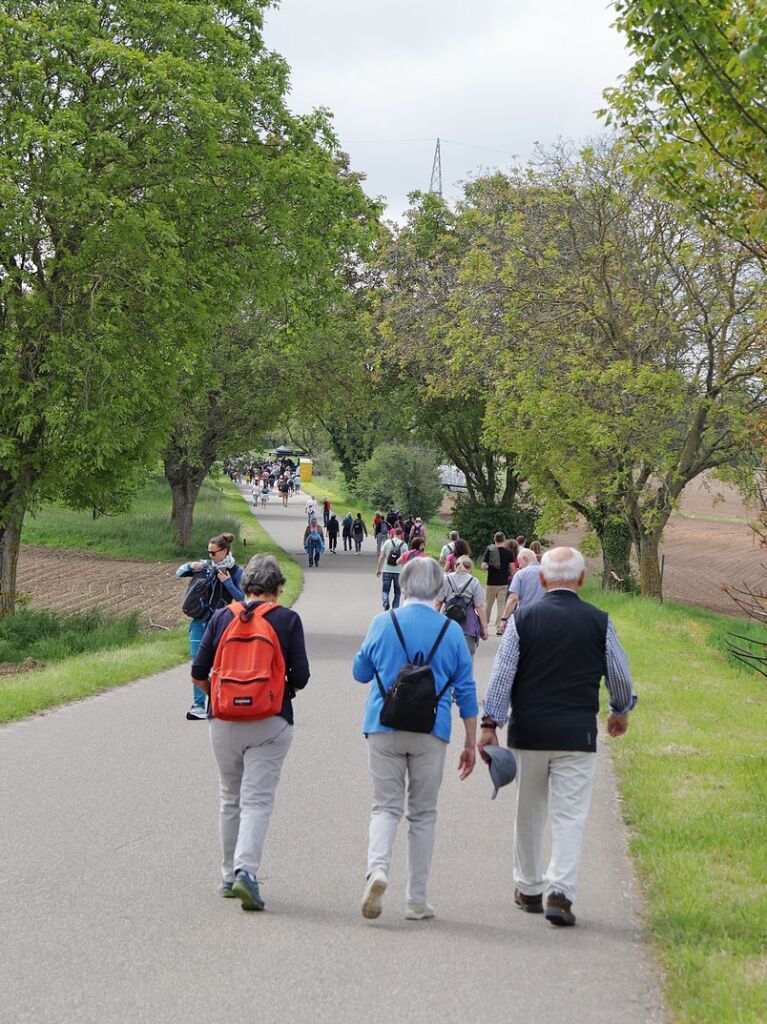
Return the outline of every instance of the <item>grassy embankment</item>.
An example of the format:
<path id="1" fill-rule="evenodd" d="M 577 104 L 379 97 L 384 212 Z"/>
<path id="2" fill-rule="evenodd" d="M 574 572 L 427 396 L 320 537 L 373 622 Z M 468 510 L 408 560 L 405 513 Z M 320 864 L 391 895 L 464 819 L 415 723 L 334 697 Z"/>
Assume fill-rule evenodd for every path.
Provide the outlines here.
<path id="1" fill-rule="evenodd" d="M 252 515 L 236 488 L 227 480 L 206 480 L 198 500 L 192 542 L 188 551 L 178 551 L 171 542 L 169 522 L 170 494 L 162 477 L 153 477 L 137 496 L 132 510 L 124 515 L 94 519 L 89 515 L 53 506 L 46 507 L 26 523 L 23 543 L 88 550 L 111 556 L 177 562 L 203 557 L 209 537 L 223 531 L 235 534 L 234 556 L 242 564 L 255 552 L 276 554 L 287 580 L 282 601 L 292 605 L 301 590 L 303 577 L 300 568 L 274 543 Z M 129 617 L 105 617 L 101 625 L 90 632 L 88 653 L 72 653 L 83 638 L 63 628 L 49 644 L 36 646 L 24 624 L 26 613 L 21 613 L 4 649 L 3 660 L 14 661 L 30 656 L 51 662 L 42 670 L 0 677 L 0 724 L 181 664 L 189 658 L 186 627 L 148 637 L 130 626 Z"/>
<path id="2" fill-rule="evenodd" d="M 724 634 L 736 625 L 732 620 L 706 611 L 599 592 L 595 586 L 585 595 L 609 611 L 630 658 L 640 700 L 625 738 L 610 744 L 622 796 L 622 806 L 646 899 L 647 924 L 665 969 L 666 995 L 676 1023 L 691 1024 L 764 1024 L 767 1014 L 767 680 L 737 667 L 722 652 Z"/>

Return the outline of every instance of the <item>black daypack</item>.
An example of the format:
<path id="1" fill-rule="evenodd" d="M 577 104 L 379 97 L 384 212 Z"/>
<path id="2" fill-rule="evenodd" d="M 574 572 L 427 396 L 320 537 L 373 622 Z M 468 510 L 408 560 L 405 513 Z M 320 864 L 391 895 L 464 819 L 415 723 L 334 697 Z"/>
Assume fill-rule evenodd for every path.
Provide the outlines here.
<path id="1" fill-rule="evenodd" d="M 185 593 L 182 603 L 182 610 L 185 615 L 193 619 L 208 618 L 212 612 L 210 601 L 212 594 L 211 582 L 208 573 L 193 576 Z"/>
<path id="2" fill-rule="evenodd" d="M 391 549 L 387 557 L 386 564 L 390 566 L 396 566 L 399 558 L 401 556 L 404 542 L 392 540 L 392 544 Z"/>
<path id="3" fill-rule="evenodd" d="M 471 575 L 460 591 L 453 590 L 452 582 L 448 583 L 452 592 L 445 602 L 445 608 L 444 613 L 447 618 L 460 624 L 462 624 L 466 619 L 467 608 L 472 600 L 471 596 L 464 596 L 466 591 L 470 585 L 472 577 Z"/>
<path id="4" fill-rule="evenodd" d="M 450 623 L 446 620 L 426 659 L 419 651 L 411 662 L 396 615 L 391 611 L 391 618 L 406 659 L 389 690 L 385 690 L 378 672 L 374 669 L 376 679 L 383 701 L 380 719 L 382 725 L 397 730 L 428 734 L 433 731 L 439 702 L 450 686 L 449 682 L 437 693 L 430 663 Z"/>

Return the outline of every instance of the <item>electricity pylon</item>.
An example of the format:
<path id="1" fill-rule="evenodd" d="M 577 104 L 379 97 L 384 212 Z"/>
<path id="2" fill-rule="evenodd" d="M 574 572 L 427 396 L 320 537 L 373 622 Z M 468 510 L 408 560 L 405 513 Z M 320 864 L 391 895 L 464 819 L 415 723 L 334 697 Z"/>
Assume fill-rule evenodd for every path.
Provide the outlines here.
<path id="1" fill-rule="evenodd" d="M 439 138 L 437 138 L 435 152 L 434 156 L 429 189 L 429 193 L 437 193 L 441 198 L 443 193 L 442 184 L 441 151 Z"/>

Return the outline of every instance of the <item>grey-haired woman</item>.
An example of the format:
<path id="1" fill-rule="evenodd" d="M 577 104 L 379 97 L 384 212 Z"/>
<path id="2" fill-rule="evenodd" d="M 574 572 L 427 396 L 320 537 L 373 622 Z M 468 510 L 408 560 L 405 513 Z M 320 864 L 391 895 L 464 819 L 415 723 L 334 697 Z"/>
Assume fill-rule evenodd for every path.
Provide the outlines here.
<path id="1" fill-rule="evenodd" d="M 226 721 L 210 717 L 210 736 L 219 774 L 220 802 L 219 819 L 222 857 L 220 893 L 224 896 L 240 898 L 243 910 L 264 910 L 264 904 L 257 877 L 282 765 L 292 741 L 293 712 L 292 697 L 308 683 L 309 673 L 302 623 L 296 612 L 277 604 L 286 581 L 274 556 L 257 555 L 250 560 L 243 574 L 242 583 L 246 601 L 222 609 L 213 615 L 192 668 L 193 681 L 206 693 L 210 691 L 210 674 L 218 647 L 235 614 L 246 614 L 265 602 L 276 604 L 262 615 L 276 633 L 285 662 L 285 693 L 280 711 L 271 717 L 254 720 Z"/>

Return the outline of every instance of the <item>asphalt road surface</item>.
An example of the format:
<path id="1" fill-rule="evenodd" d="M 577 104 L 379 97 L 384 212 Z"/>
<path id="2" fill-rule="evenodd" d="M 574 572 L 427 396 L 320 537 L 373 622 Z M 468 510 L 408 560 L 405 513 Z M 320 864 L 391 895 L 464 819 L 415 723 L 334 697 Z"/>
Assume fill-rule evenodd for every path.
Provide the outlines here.
<path id="1" fill-rule="evenodd" d="M 663 1019 L 659 989 L 638 918 L 637 887 L 629 861 L 605 739 L 583 858 L 574 929 L 554 929 L 540 916 L 521 913 L 511 902 L 511 790 L 492 802 L 489 777 L 482 763 L 465 783 L 457 780 L 461 728 L 457 720 L 442 792 L 430 892 L 437 919 L 414 923 L 403 919 L 405 835 L 402 825 L 382 917 L 371 923 L 360 917 L 370 793 L 361 723 L 366 688 L 351 680 L 351 661 L 373 615 L 380 610 L 373 540 L 366 540 L 362 554 L 324 555 L 319 569 L 306 569 L 306 586 L 296 606 L 305 626 L 313 678 L 295 703 L 297 733 L 283 771 L 260 877 L 268 911 L 255 915 L 218 896 L 217 785 L 206 723 L 184 720 L 191 696 L 186 666 L 0 730 L 0 1022 L 38 1024 L 269 1022 L 445 1024 L 505 1021 L 557 1024 L 645 1024 Z M 287 511 L 275 501 L 257 514 L 267 530 L 302 563 L 303 499 L 296 495 Z M 497 643 L 493 635 L 476 657 L 476 677 L 482 697 Z"/>

